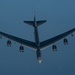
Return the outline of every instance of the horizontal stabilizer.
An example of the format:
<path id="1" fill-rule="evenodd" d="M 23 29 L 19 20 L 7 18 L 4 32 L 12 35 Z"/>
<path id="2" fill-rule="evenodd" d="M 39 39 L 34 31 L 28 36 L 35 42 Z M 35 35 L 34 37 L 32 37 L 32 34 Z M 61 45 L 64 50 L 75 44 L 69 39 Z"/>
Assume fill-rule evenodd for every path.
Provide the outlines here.
<path id="1" fill-rule="evenodd" d="M 35 22 L 33 21 L 24 21 L 24 23 L 28 24 L 34 27 Z M 39 20 L 41 21 L 36 21 L 37 25 L 38 26 L 39 26 L 46 22 L 46 20 Z"/>
<path id="2" fill-rule="evenodd" d="M 24 23 L 25 23 L 32 26 L 34 25 L 34 21 L 24 21 Z"/>
<path id="3" fill-rule="evenodd" d="M 37 21 L 37 24 L 38 26 L 41 25 L 47 21 L 45 20 L 40 20 L 42 21 Z"/>

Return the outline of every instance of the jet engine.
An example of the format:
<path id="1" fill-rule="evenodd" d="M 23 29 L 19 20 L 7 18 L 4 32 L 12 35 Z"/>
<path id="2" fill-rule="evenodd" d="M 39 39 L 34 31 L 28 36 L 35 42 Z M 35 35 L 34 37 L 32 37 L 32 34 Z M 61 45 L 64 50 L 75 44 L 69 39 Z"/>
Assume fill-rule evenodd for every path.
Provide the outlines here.
<path id="1" fill-rule="evenodd" d="M 2 36 L 0 34 L 0 39 L 2 39 Z"/>
<path id="2" fill-rule="evenodd" d="M 64 45 L 68 45 L 68 41 L 67 38 L 63 38 L 65 39 L 63 41 Z"/>
<path id="3" fill-rule="evenodd" d="M 53 45 L 52 48 L 53 51 L 57 51 L 57 46 L 55 45 Z"/>
<path id="4" fill-rule="evenodd" d="M 70 35 L 73 37 L 73 34 Z"/>
<path id="5" fill-rule="evenodd" d="M 20 53 L 21 52 L 24 52 L 24 47 L 21 45 L 19 48 Z"/>
<path id="6" fill-rule="evenodd" d="M 10 47 L 11 47 L 11 41 L 9 39 L 7 42 L 7 46 Z"/>

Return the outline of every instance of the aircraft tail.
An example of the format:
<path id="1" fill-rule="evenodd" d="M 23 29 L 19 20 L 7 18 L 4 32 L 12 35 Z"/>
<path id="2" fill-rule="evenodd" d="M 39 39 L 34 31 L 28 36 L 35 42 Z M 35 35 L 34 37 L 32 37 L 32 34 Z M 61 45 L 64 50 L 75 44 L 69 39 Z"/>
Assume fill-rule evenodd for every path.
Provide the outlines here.
<path id="1" fill-rule="evenodd" d="M 41 21 L 37 21 L 37 25 L 39 26 L 46 22 L 46 20 L 39 20 Z"/>
<path id="2" fill-rule="evenodd" d="M 41 21 L 36 21 L 37 25 L 38 26 L 39 26 L 46 22 L 46 20 L 39 20 Z M 24 23 L 28 24 L 34 27 L 34 21 L 24 21 Z"/>

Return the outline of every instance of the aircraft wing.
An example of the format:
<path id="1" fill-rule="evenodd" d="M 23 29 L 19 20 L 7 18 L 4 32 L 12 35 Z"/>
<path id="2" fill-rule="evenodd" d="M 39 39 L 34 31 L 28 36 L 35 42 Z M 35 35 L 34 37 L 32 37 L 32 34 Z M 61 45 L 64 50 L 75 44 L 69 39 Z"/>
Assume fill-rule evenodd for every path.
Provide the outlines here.
<path id="1" fill-rule="evenodd" d="M 56 36 L 52 38 L 47 40 L 40 43 L 40 47 L 41 49 L 46 47 L 60 40 L 64 38 L 75 31 L 75 28 L 72 29 L 66 32 Z"/>
<path id="2" fill-rule="evenodd" d="M 7 38 L 17 42 L 21 44 L 25 45 L 32 48 L 36 49 L 36 44 L 33 42 L 19 38 L 15 36 L 9 34 L 3 33 L 5 32 L 0 32 L 0 36 L 1 35 Z"/>

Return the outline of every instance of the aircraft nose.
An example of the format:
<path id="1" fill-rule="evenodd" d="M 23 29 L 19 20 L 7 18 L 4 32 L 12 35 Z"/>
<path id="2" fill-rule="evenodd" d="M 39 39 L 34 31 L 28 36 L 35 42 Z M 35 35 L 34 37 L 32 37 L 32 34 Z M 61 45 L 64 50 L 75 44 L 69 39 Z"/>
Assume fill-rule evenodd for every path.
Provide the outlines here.
<path id="1" fill-rule="evenodd" d="M 42 59 L 41 59 L 37 61 L 39 62 L 38 63 L 42 64 L 40 63 L 42 63 Z"/>

